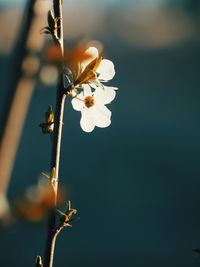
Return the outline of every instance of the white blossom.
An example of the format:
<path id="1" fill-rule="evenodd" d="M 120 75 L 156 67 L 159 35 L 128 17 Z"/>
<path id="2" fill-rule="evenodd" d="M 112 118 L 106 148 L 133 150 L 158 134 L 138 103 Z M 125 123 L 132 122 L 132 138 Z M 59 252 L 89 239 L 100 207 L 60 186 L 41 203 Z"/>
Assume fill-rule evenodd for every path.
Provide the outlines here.
<path id="1" fill-rule="evenodd" d="M 74 109 L 81 112 L 81 117 L 80 124 L 82 129 L 86 132 L 90 132 L 94 130 L 95 126 L 102 128 L 107 127 L 110 125 L 111 121 L 111 112 L 105 105 L 110 103 L 115 97 L 116 93 L 115 90 L 118 88 L 104 86 L 104 89 L 99 88 L 95 88 L 93 92 L 90 86 L 86 84 L 84 85 L 83 86 L 83 91 L 82 91 L 75 96 L 72 100 L 72 105 Z"/>
<path id="2" fill-rule="evenodd" d="M 79 70 L 74 77 L 74 81 L 73 88 L 71 92 L 72 98 L 72 105 L 74 109 L 81 112 L 81 117 L 80 124 L 82 129 L 86 132 L 90 132 L 94 130 L 95 126 L 103 128 L 109 126 L 111 122 L 111 112 L 105 105 L 111 103 L 115 97 L 117 88 L 103 85 L 102 83 L 110 80 L 115 76 L 115 71 L 113 62 L 107 59 L 104 59 L 103 60 L 96 47 L 89 47 L 84 53 L 84 55 L 87 55 L 83 61 L 79 63 Z"/>
<path id="3" fill-rule="evenodd" d="M 115 74 L 115 71 L 113 62 L 107 59 L 101 59 L 101 58 L 97 49 L 98 48 L 93 47 L 89 47 L 85 52 L 85 54 L 87 54 L 90 56 L 89 59 L 82 61 L 81 64 L 82 71 L 84 71 L 87 66 L 94 60 L 97 58 L 100 58 L 100 62 L 96 69 L 94 70 L 97 75 L 97 80 L 102 81 L 100 82 L 112 80 Z"/>

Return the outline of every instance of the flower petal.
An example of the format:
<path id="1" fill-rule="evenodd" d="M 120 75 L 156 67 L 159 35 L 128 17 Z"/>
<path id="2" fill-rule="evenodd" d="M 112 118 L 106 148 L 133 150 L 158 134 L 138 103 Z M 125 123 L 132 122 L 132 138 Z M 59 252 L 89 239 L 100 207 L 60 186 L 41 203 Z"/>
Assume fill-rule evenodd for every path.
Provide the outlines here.
<path id="1" fill-rule="evenodd" d="M 106 106 L 102 105 L 95 105 L 93 111 L 92 109 L 93 113 L 93 116 L 94 124 L 97 126 L 102 128 L 107 127 L 111 124 L 111 112 Z"/>
<path id="2" fill-rule="evenodd" d="M 107 104 L 111 103 L 114 99 L 116 95 L 116 94 L 115 90 L 118 88 L 112 87 L 104 86 L 103 90 L 102 88 L 98 88 L 98 86 L 94 93 L 94 96 L 95 100 L 103 104 Z"/>
<path id="3" fill-rule="evenodd" d="M 82 86 L 83 90 L 83 95 L 85 96 L 92 95 L 91 87 L 87 84 L 83 84 Z"/>
<path id="4" fill-rule="evenodd" d="M 99 73 L 98 79 L 101 80 L 106 81 L 110 80 L 114 77 L 115 73 L 114 65 L 112 61 L 105 59 L 103 59 L 100 64 L 96 71 L 98 73 Z"/>
<path id="5" fill-rule="evenodd" d="M 86 54 L 89 58 L 84 60 L 81 62 L 81 66 L 83 69 L 84 70 L 86 66 L 96 58 L 99 56 L 99 53 L 96 47 L 90 47 L 83 53 Z"/>
<path id="6" fill-rule="evenodd" d="M 91 116 L 90 115 L 89 109 L 83 109 L 81 113 L 81 116 L 80 125 L 83 130 L 83 131 L 88 132 L 90 132 L 94 130 L 95 126 L 95 125 Z"/>
<path id="7" fill-rule="evenodd" d="M 85 104 L 84 103 L 84 99 L 82 95 L 82 92 L 80 95 L 79 93 L 76 97 L 72 98 L 71 102 L 74 109 L 78 111 L 80 111 L 84 108 Z"/>

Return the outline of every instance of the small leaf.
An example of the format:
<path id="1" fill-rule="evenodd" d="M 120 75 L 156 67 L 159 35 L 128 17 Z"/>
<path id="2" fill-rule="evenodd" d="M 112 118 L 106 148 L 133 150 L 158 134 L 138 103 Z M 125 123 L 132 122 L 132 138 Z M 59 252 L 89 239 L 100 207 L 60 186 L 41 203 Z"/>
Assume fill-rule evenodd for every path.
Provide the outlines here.
<path id="1" fill-rule="evenodd" d="M 54 121 L 54 113 L 52 109 L 52 106 L 50 105 L 48 106 L 48 110 L 49 111 L 45 112 L 45 119 L 46 123 L 53 123 Z"/>
<path id="2" fill-rule="evenodd" d="M 49 134 L 53 132 L 54 128 L 54 113 L 52 109 L 52 106 L 48 106 L 48 110 L 49 111 L 45 112 L 45 122 L 40 124 L 39 123 L 39 127 L 43 128 L 42 129 L 42 132 L 45 134 Z"/>
<path id="3" fill-rule="evenodd" d="M 41 33 L 46 34 L 51 34 L 51 32 L 47 30 L 45 30 Z"/>
<path id="4" fill-rule="evenodd" d="M 102 57 L 98 57 L 93 60 L 93 61 L 88 64 L 84 70 L 78 77 L 74 84 L 75 86 L 79 86 L 81 84 L 88 82 L 90 80 L 96 80 L 97 76 L 95 72 L 99 65 L 102 59 Z"/>
<path id="5" fill-rule="evenodd" d="M 54 15 L 52 10 L 49 10 L 48 12 L 48 16 L 47 16 L 49 28 L 52 28 L 50 29 L 54 28 Z"/>
<path id="6" fill-rule="evenodd" d="M 38 267 L 43 267 L 42 260 L 41 256 L 37 256 L 36 259 L 36 261 L 35 266 Z"/>

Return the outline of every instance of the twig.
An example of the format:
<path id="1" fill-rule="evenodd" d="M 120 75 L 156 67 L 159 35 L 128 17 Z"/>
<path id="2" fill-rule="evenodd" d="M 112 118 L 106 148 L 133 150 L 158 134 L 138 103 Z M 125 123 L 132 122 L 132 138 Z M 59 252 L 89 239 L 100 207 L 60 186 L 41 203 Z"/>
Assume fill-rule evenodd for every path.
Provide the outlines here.
<path id="1" fill-rule="evenodd" d="M 51 165 L 50 163 L 51 170 L 55 167 L 55 173 L 50 182 L 52 187 L 54 191 L 54 197 L 55 207 L 56 209 L 57 201 L 58 181 L 59 169 L 60 155 L 61 139 L 62 133 L 63 117 L 65 100 L 66 98 L 65 89 L 63 85 L 63 68 L 62 63 L 59 70 L 59 75 L 57 87 L 57 95 L 55 113 L 54 126 L 54 130 L 52 134 L 52 144 Z M 56 231 L 56 215 L 54 211 L 50 211 L 48 224 L 47 235 L 45 254 L 44 261 L 44 267 L 52 267 L 53 265 L 54 252 L 55 246 L 56 238 L 60 231 Z M 57 34 L 57 43 L 60 48 L 62 56 L 64 56 L 63 32 L 62 4 L 62 0 L 54 0 L 53 5 L 53 9 L 55 18 L 59 18 L 57 21 L 56 36 Z"/>

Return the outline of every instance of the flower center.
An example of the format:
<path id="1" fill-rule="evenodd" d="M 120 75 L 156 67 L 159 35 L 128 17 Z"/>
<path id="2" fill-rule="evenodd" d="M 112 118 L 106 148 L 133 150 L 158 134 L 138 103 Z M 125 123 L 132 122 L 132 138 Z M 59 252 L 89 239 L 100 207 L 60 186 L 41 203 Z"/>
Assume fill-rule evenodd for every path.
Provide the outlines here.
<path id="1" fill-rule="evenodd" d="M 89 108 L 93 106 L 94 104 L 94 97 L 92 96 L 86 96 L 84 100 L 85 104 L 86 107 Z"/>

